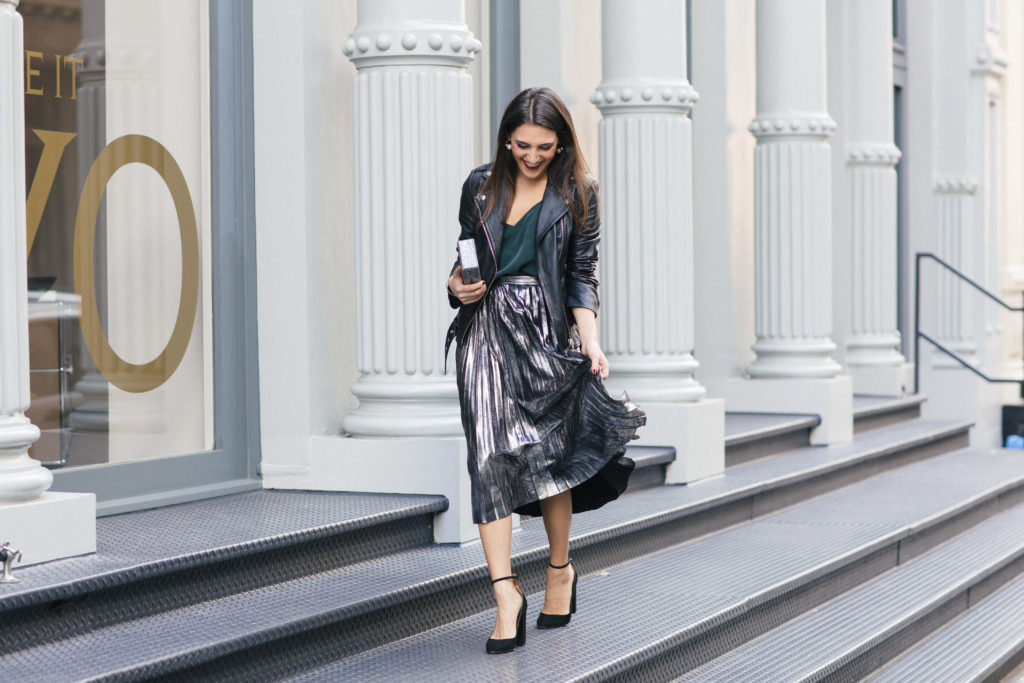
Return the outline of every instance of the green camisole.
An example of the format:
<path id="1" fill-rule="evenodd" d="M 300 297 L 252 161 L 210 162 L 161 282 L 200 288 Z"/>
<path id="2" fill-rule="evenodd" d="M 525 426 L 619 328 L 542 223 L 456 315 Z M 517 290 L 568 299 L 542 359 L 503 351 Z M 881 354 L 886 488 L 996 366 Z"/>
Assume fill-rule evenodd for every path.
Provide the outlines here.
<path id="1" fill-rule="evenodd" d="M 531 208 L 514 224 L 505 223 L 499 266 L 495 281 L 504 276 L 523 275 L 537 276 L 537 268 L 535 258 L 536 229 L 541 205 L 539 201 Z"/>

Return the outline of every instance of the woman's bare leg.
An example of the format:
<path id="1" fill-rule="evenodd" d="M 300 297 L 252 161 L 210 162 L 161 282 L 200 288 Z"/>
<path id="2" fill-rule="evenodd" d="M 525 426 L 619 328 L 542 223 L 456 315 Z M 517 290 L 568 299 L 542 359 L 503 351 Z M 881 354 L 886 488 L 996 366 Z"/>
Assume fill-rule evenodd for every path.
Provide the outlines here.
<path id="1" fill-rule="evenodd" d="M 572 495 L 570 490 L 542 500 L 540 504 L 550 549 L 550 563 L 560 566 L 569 562 L 568 549 L 572 515 Z M 568 567 L 561 569 L 553 569 L 549 566 L 547 570 L 547 580 L 543 613 L 557 615 L 569 613 L 571 594 L 572 570 Z"/>
<path id="2" fill-rule="evenodd" d="M 512 575 L 510 556 L 512 521 L 511 515 L 495 521 L 478 525 L 479 532 L 490 574 L 491 580 Z M 523 600 L 515 587 L 515 582 L 507 580 L 493 584 L 493 590 L 498 609 L 492 638 L 501 639 L 513 638 L 516 634 L 516 620 Z"/>

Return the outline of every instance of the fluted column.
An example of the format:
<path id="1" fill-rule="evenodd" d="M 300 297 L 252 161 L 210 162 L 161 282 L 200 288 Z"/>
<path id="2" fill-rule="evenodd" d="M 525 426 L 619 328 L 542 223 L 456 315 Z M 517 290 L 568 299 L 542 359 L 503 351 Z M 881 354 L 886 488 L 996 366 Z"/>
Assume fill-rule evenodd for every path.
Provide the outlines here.
<path id="1" fill-rule="evenodd" d="M 29 447 L 39 438 L 40 432 L 23 414 L 30 404 L 27 303 L 26 219 L 23 40 L 22 20 L 16 9 L 19 0 L 0 0 L 0 503 L 36 498 L 52 484 L 52 474 L 26 453 Z"/>
<path id="2" fill-rule="evenodd" d="M 757 7 L 757 115 L 748 128 L 758 140 L 755 152 L 755 350 L 757 358 L 747 371 L 753 378 L 828 378 L 836 376 L 841 368 L 830 356 L 836 347 L 830 338 L 832 318 L 830 188 L 831 165 L 828 138 L 836 127 L 826 110 L 825 6 L 823 0 L 759 0 Z"/>
<path id="3" fill-rule="evenodd" d="M 443 282 L 454 253 L 461 183 L 471 167 L 472 121 L 471 79 L 465 68 L 482 46 L 465 25 L 463 2 L 446 0 L 412 4 L 398 0 L 359 0 L 357 27 L 342 49 L 358 68 L 354 89 L 355 129 L 355 223 L 358 369 L 362 375 L 352 389 L 361 405 L 344 420 L 345 429 L 356 436 L 461 436 L 462 431 L 453 372 L 445 373 L 442 354 L 445 332 L 453 314 L 443 293 Z"/>
<path id="4" fill-rule="evenodd" d="M 973 202 L 977 187 L 976 180 L 967 176 L 940 176 L 934 183 L 936 246 L 937 254 L 956 268 L 967 271 L 969 276 L 975 253 L 972 215 L 974 210 Z M 971 298 L 976 295 L 950 273 L 933 266 L 934 280 L 937 284 L 937 332 L 941 341 L 968 360 L 974 360 L 977 349 L 973 336 L 973 309 Z M 935 351 L 933 359 L 936 366 L 958 368 L 959 364 L 944 354 Z"/>
<path id="5" fill-rule="evenodd" d="M 934 53 L 937 84 L 934 91 L 933 112 L 935 124 L 935 176 L 933 180 L 933 212 L 936 254 L 969 276 L 982 282 L 975 263 L 976 245 L 979 241 L 974 223 L 977 178 L 971 174 L 970 103 L 971 97 L 969 72 L 965 57 L 969 55 L 969 21 L 972 0 L 935 0 L 933 12 L 941 40 Z M 976 358 L 974 303 L 976 295 L 951 274 L 933 266 L 934 279 L 930 281 L 937 286 L 937 331 L 942 342 L 970 361 Z M 932 356 L 935 367 L 960 368 L 959 363 L 936 350 Z"/>
<path id="6" fill-rule="evenodd" d="M 686 483 L 719 474 L 724 470 L 724 400 L 705 398 L 706 389 L 692 376 L 698 365 L 694 357 L 693 153 L 690 113 L 698 97 L 686 78 L 684 4 L 674 0 L 645 0 L 643 13 L 629 0 L 603 0 L 602 5 L 602 80 L 591 100 L 603 114 L 599 127 L 602 213 L 601 286 L 601 339 L 612 369 L 607 386 L 615 393 L 623 389 L 647 411 L 648 423 L 639 436 L 641 445 L 673 446 L 677 458 L 666 470 L 666 483 Z"/>
<path id="7" fill-rule="evenodd" d="M 845 182 L 847 217 L 852 246 L 852 274 L 850 335 L 846 342 L 846 358 L 857 392 L 873 394 L 901 394 L 907 384 L 906 362 L 899 350 L 901 340 L 897 317 L 897 180 L 895 168 L 901 154 L 893 143 L 893 79 L 891 9 L 889 0 L 859 0 L 846 3 L 843 28 L 845 52 L 844 94 L 845 102 L 846 177 Z"/>
<path id="8" fill-rule="evenodd" d="M 601 7 L 606 39 L 602 43 L 603 80 L 591 99 L 603 114 L 599 127 L 603 229 L 601 263 L 602 298 L 607 313 L 600 316 L 602 342 L 613 370 L 609 384 L 626 389 L 635 401 L 694 401 L 703 397 L 707 391 L 692 376 L 698 365 L 694 355 L 692 151 L 692 123 L 688 116 L 698 96 L 686 79 L 682 4 L 671 0 L 647 0 L 645 13 L 636 12 L 635 4 L 618 0 L 607 0 Z"/>

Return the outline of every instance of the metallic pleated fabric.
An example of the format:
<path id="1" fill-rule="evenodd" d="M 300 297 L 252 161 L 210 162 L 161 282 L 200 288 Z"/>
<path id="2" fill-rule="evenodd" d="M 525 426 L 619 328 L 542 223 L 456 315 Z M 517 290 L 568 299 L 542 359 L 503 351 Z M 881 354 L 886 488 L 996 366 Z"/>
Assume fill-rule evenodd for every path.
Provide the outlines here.
<path id="1" fill-rule="evenodd" d="M 609 395 L 600 378 L 592 373 L 590 360 L 578 350 L 578 342 L 553 340 L 548 313 L 538 280 L 527 275 L 501 278 L 486 296 L 456 353 L 462 420 L 467 440 L 473 522 L 482 524 L 516 513 L 539 516 L 539 500 L 573 489 L 573 512 L 595 509 L 618 497 L 625 489 L 635 464 L 624 455 L 626 444 L 646 421 L 645 413 L 625 396 L 616 400 Z"/>

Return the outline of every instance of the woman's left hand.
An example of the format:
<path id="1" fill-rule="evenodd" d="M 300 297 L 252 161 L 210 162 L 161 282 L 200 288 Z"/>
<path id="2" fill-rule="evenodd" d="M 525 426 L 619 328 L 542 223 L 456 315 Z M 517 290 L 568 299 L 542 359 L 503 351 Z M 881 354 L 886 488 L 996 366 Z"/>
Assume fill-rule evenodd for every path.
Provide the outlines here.
<path id="1" fill-rule="evenodd" d="M 609 364 L 599 344 L 595 341 L 590 341 L 582 345 L 582 351 L 591 361 L 591 372 L 600 375 L 601 379 L 607 379 L 609 375 Z"/>

